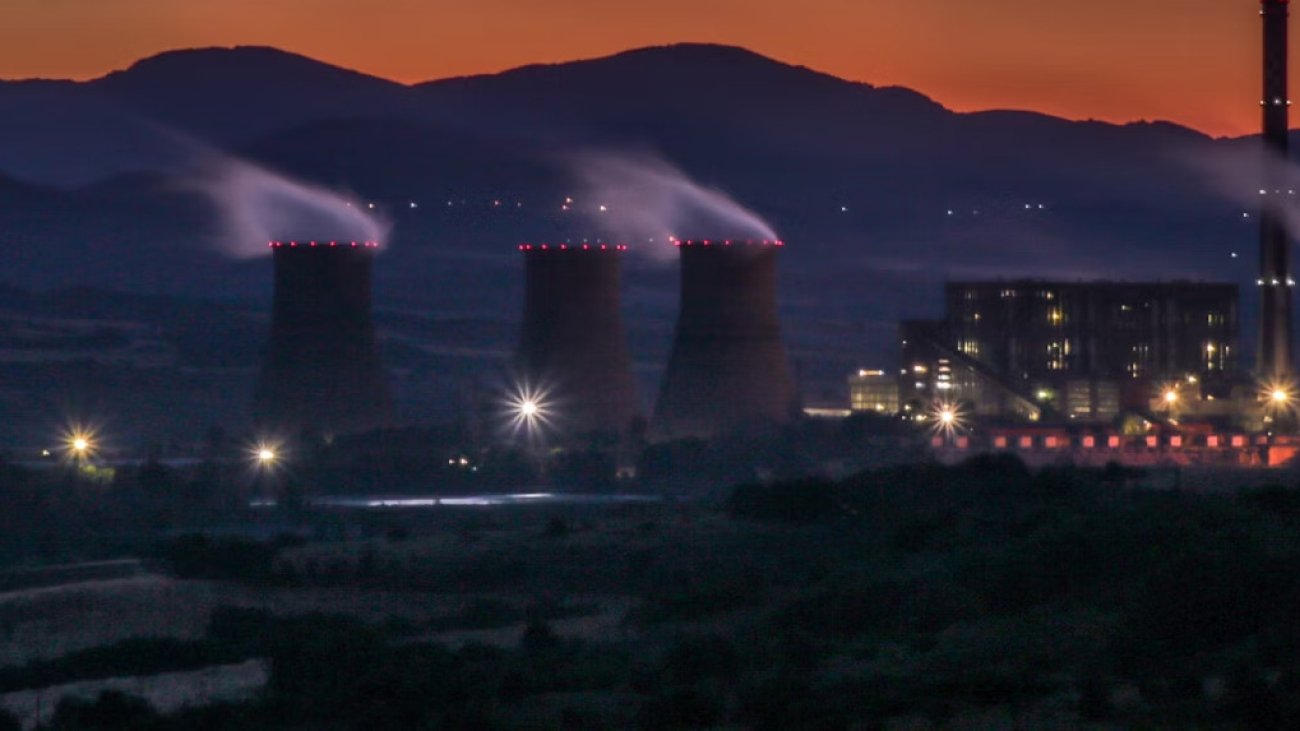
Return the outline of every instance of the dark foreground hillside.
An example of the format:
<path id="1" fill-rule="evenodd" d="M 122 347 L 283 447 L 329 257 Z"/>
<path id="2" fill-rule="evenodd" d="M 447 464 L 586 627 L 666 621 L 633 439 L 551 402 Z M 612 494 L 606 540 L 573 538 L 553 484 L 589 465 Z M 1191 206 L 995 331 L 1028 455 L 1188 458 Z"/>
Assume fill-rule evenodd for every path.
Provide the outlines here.
<path id="1" fill-rule="evenodd" d="M 340 536 L 298 538 L 257 547 L 237 539 L 175 538 L 156 554 L 174 582 L 149 611 L 163 613 L 195 586 L 216 586 L 227 607 L 208 608 L 206 625 L 155 643 L 122 643 L 0 669 L 0 693 L 87 679 L 174 671 L 262 658 L 270 679 L 257 695 L 163 715 L 120 694 L 64 704 L 48 720 L 50 728 L 222 729 L 525 728 L 1280 728 L 1300 719 L 1300 633 L 1293 618 L 1300 601 L 1300 494 L 1292 486 L 1199 494 L 1155 489 L 1151 476 L 1117 469 L 1028 471 L 1012 459 L 984 458 L 959 467 L 915 466 L 869 472 L 838 482 L 804 481 L 739 487 L 721 506 L 670 503 L 591 509 L 300 517 L 319 526 L 344 521 Z M 25 620 L 0 596 L 0 628 L 23 637 Z M 303 613 L 303 601 L 334 591 L 337 612 Z"/>

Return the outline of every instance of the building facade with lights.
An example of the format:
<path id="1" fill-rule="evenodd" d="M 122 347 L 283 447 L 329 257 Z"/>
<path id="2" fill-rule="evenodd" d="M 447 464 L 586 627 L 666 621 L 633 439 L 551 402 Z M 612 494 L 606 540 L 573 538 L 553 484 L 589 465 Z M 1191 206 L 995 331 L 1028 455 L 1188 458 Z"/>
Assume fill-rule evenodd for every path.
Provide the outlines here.
<path id="1" fill-rule="evenodd" d="M 1040 418 L 1033 404 L 1064 419 L 1105 422 L 1125 408 L 1145 408 L 1155 385 L 1172 381 L 1195 384 L 1209 396 L 1218 383 L 1227 388 L 1237 374 L 1238 290 L 1235 284 L 1176 282 L 1137 283 L 1021 280 L 1017 281 L 949 282 L 945 289 L 946 314 L 941 321 L 906 321 L 901 328 L 902 361 L 899 377 L 903 404 L 940 400 L 964 401 L 981 415 Z"/>
<path id="2" fill-rule="evenodd" d="M 891 416 L 898 413 L 901 407 L 899 397 L 899 380 L 884 370 L 862 370 L 849 377 L 850 405 L 852 413 L 872 413 Z"/>

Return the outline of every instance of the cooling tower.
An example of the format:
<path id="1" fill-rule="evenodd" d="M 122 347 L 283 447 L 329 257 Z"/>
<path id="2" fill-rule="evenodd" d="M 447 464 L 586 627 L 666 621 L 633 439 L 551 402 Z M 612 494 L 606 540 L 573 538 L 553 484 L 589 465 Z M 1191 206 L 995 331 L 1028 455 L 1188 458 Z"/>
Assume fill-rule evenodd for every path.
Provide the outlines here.
<path id="1" fill-rule="evenodd" d="M 552 423 L 564 433 L 624 432 L 642 415 L 620 310 L 620 258 L 626 246 L 598 244 L 566 245 L 520 245 L 525 261 L 525 296 L 522 330 L 515 361 L 516 377 L 531 388 L 544 390 Z"/>
<path id="2" fill-rule="evenodd" d="M 798 398 L 781 338 L 775 300 L 776 260 L 781 241 L 678 241 L 682 273 L 680 307 L 674 344 L 652 422 L 651 436 L 660 440 L 690 437 L 711 437 L 743 427 L 791 420 L 798 407 Z"/>
<path id="3" fill-rule="evenodd" d="M 274 264 L 274 294 L 271 330 L 261 377 L 254 397 L 254 416 L 259 428 L 283 435 L 305 430 L 328 434 L 363 431 L 392 424 L 392 405 L 385 376 L 378 356 L 371 314 L 372 265 L 377 242 L 342 242 L 271 242 Z"/>

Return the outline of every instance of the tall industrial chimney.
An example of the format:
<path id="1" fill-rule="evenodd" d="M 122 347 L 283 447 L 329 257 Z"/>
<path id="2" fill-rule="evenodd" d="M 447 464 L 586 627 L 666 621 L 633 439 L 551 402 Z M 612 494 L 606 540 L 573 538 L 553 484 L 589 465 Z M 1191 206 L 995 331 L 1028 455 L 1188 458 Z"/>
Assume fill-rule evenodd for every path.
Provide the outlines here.
<path id="1" fill-rule="evenodd" d="M 521 244 L 525 265 L 525 298 L 522 330 L 515 361 L 516 376 L 526 385 L 544 392 L 553 425 L 568 435 L 596 432 L 625 433 L 643 414 L 634 379 L 620 307 L 620 259 L 627 246 L 603 244 Z"/>
<path id="2" fill-rule="evenodd" d="M 714 436 L 746 426 L 789 421 L 798 410 L 798 398 L 781 338 L 775 296 L 777 251 L 783 244 L 779 241 L 723 241 L 676 241 L 681 257 L 681 297 L 675 340 L 653 418 L 651 434 L 656 440 Z"/>
<path id="3" fill-rule="evenodd" d="M 375 334 L 371 318 L 371 287 L 373 258 L 378 246 L 377 242 L 327 241 L 271 242 L 274 264 L 274 295 L 271 331 L 263 368 L 254 399 L 254 417 L 259 428 L 282 434 L 305 430 L 327 433 L 357 432 L 392 425 L 392 405 L 387 383 L 377 352 Z"/>
<path id="4" fill-rule="evenodd" d="M 1275 205 L 1270 205 L 1266 197 L 1277 194 L 1281 187 L 1272 173 L 1267 173 L 1261 189 L 1260 289 L 1261 293 L 1259 375 L 1273 379 L 1287 379 L 1292 373 L 1292 289 L 1294 285 L 1289 266 L 1289 237 Z M 1286 159 L 1289 150 L 1288 32 L 1289 0 L 1261 0 L 1264 37 L 1263 96 L 1262 103 L 1266 170 L 1275 170 L 1282 165 L 1270 158 Z"/>

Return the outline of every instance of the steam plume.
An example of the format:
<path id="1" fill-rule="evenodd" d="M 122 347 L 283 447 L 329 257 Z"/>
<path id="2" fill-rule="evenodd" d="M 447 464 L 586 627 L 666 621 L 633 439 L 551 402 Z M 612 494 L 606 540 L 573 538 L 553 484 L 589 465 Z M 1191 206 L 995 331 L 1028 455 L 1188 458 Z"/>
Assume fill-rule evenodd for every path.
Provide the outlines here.
<path id="1" fill-rule="evenodd" d="M 217 206 L 223 222 L 218 240 L 219 249 L 239 259 L 266 254 L 269 240 L 383 240 L 389 229 L 388 223 L 362 209 L 360 203 L 351 203 L 339 193 L 293 179 L 239 159 L 224 157 L 211 158 L 195 183 Z"/>
<path id="2" fill-rule="evenodd" d="M 584 151 L 575 154 L 565 161 L 580 185 L 574 210 L 588 217 L 590 224 L 606 239 L 642 243 L 637 249 L 657 258 L 670 258 L 674 252 L 668 237 L 695 238 L 777 239 L 777 234 L 767 222 L 720 190 L 703 186 L 693 181 L 685 173 L 661 158 L 649 152 Z M 656 245 L 644 246 L 652 238 Z"/>
<path id="3" fill-rule="evenodd" d="M 1208 154 L 1202 153 L 1185 158 L 1185 163 L 1198 173 L 1211 190 L 1240 206 L 1252 216 L 1261 205 L 1278 217 L 1293 238 L 1300 234 L 1300 167 L 1290 160 L 1267 149 L 1261 144 L 1243 144 L 1241 146 Z"/>

